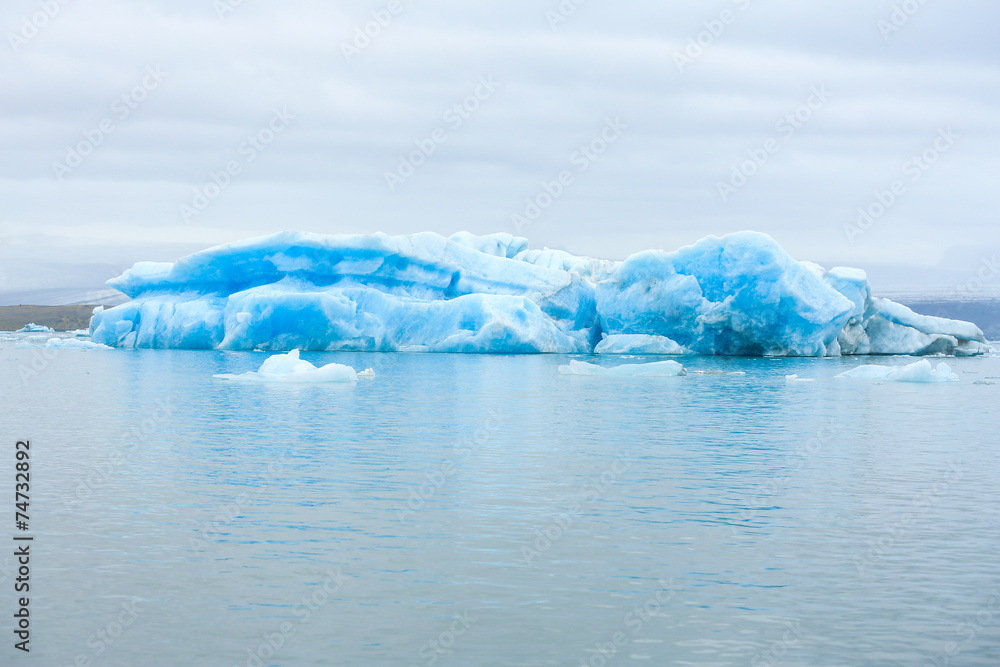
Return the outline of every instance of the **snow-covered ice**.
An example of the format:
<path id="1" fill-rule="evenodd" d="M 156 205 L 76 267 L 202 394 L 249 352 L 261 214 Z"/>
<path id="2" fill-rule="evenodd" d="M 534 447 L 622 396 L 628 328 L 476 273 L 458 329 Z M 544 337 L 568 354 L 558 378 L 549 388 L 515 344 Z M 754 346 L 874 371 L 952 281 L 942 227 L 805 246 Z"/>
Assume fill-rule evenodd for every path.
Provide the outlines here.
<path id="1" fill-rule="evenodd" d="M 808 383 L 816 381 L 814 378 L 802 378 L 795 374 L 787 375 L 786 374 L 785 379 L 787 384 L 804 383 Z"/>
<path id="2" fill-rule="evenodd" d="M 873 296 L 864 271 L 839 267 L 826 271 L 817 265 L 792 259 L 771 237 L 750 231 L 708 238 L 674 252 L 642 251 L 621 262 L 574 256 L 561 250 L 530 250 L 525 239 L 506 234 L 478 236 L 463 232 L 448 238 L 429 232 L 405 236 L 283 233 L 216 247 L 167 263 L 141 262 L 108 283 L 133 299 L 109 310 L 95 310 L 90 329 L 94 341 L 118 347 L 221 349 L 399 351 L 490 353 L 711 354 L 725 355 L 834 356 L 845 354 L 979 354 L 989 351 L 982 333 L 971 323 L 919 315 L 901 305 Z"/>
<path id="3" fill-rule="evenodd" d="M 54 333 L 54 329 L 46 326 L 40 325 L 33 323 L 29 323 L 15 333 L 23 333 L 27 332 L 34 333 Z"/>
<path id="4" fill-rule="evenodd" d="M 567 375 L 602 376 L 631 377 L 674 377 L 687 375 L 686 371 L 681 364 L 675 361 L 663 361 L 647 363 L 631 364 L 609 367 L 604 367 L 581 361 L 573 360 L 567 365 L 558 366 L 559 373 Z"/>
<path id="5" fill-rule="evenodd" d="M 924 359 L 905 366 L 863 365 L 835 376 L 839 378 L 859 380 L 898 382 L 913 382 L 922 383 L 945 382 L 954 382 L 959 381 L 959 376 L 955 374 L 947 363 L 941 362 L 934 368 L 928 360 Z"/>
<path id="6" fill-rule="evenodd" d="M 249 382 L 321 383 L 332 382 L 356 382 L 359 375 L 352 367 L 335 363 L 317 367 L 308 361 L 300 359 L 299 350 L 293 350 L 285 354 L 275 354 L 266 359 L 257 371 L 249 371 L 239 375 L 227 374 L 217 374 L 212 377 L 222 379 Z M 373 369 L 367 369 L 360 374 L 366 377 L 374 377 Z"/>

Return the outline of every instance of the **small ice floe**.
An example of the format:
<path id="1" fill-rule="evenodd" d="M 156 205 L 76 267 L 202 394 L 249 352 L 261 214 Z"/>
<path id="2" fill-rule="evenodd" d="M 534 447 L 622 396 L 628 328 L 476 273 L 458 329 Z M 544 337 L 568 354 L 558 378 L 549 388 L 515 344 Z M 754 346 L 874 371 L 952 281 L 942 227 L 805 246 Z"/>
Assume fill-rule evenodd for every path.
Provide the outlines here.
<path id="1" fill-rule="evenodd" d="M 376 376 L 374 371 L 372 368 L 368 368 L 363 371 L 357 373 L 358 378 L 373 378 Z"/>
<path id="2" fill-rule="evenodd" d="M 631 364 L 609 367 L 604 367 L 581 361 L 572 360 L 568 365 L 559 366 L 558 370 L 561 374 L 570 375 L 595 376 L 640 377 L 663 377 L 686 376 L 687 372 L 680 363 L 673 361 L 662 361 L 649 363 Z"/>
<path id="3" fill-rule="evenodd" d="M 50 338 L 43 344 L 34 344 L 30 342 L 25 342 L 15 345 L 16 348 L 25 349 L 43 349 L 78 350 L 109 350 L 114 349 L 109 346 L 87 340 L 70 339 L 62 338 Z"/>
<path id="4" fill-rule="evenodd" d="M 79 329 L 68 332 L 76 337 L 90 337 L 90 332 L 86 329 Z"/>
<path id="5" fill-rule="evenodd" d="M 40 325 L 33 323 L 29 323 L 22 328 L 17 331 L 17 333 L 54 333 L 54 329 L 46 326 Z"/>
<path id="6" fill-rule="evenodd" d="M 93 342 L 89 340 L 79 340 L 75 338 L 71 339 L 51 338 L 44 345 L 45 348 L 82 350 L 90 350 L 95 349 L 110 350 L 115 348 L 102 344 Z"/>
<path id="7" fill-rule="evenodd" d="M 875 381 L 931 383 L 940 382 L 954 382 L 959 381 L 959 376 L 955 374 L 947 363 L 941 362 L 934 368 L 926 358 L 917 362 L 904 366 L 862 365 L 836 376 L 838 378 Z"/>
<path id="8" fill-rule="evenodd" d="M 800 378 L 796 373 L 791 375 L 786 375 L 785 380 L 787 384 L 802 383 L 814 382 L 816 380 L 813 378 Z"/>
<path id="9" fill-rule="evenodd" d="M 328 364 L 318 368 L 311 363 L 300 359 L 298 350 L 293 350 L 288 353 L 274 355 L 265 360 L 257 372 L 249 371 L 239 375 L 225 374 L 215 374 L 214 378 L 248 382 L 318 383 L 333 382 L 356 382 L 359 375 L 352 367 L 335 363 Z M 374 377 L 374 370 L 368 369 L 360 374 L 364 377 Z"/>
<path id="10" fill-rule="evenodd" d="M 979 380 L 972 383 L 975 385 L 996 385 L 998 381 L 992 380 Z"/>
<path id="11" fill-rule="evenodd" d="M 690 372 L 694 374 L 716 376 L 743 376 L 747 374 L 743 371 L 708 370 L 695 370 Z"/>

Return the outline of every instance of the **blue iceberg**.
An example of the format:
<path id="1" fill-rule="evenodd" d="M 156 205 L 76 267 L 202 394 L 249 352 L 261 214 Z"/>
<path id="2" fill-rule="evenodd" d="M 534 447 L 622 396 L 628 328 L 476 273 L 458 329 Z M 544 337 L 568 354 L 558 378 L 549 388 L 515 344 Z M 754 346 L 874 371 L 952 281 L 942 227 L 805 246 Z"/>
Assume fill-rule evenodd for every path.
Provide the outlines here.
<path id="1" fill-rule="evenodd" d="M 14 333 L 54 333 L 54 329 L 50 327 L 42 325 L 38 325 L 32 322 L 19 329 Z"/>
<path id="2" fill-rule="evenodd" d="M 430 232 L 404 236 L 282 233 L 212 248 L 169 263 L 141 262 L 107 284 L 132 298 L 128 303 L 93 314 L 90 330 L 94 342 L 120 347 L 290 351 L 295 350 L 404 351 L 483 353 L 550 353 L 834 356 L 845 354 L 980 354 L 989 350 L 981 331 L 970 323 L 918 315 L 902 305 L 873 296 L 863 270 L 823 267 L 791 258 L 771 237 L 753 231 L 708 238 L 674 252 L 647 250 L 620 262 L 575 256 L 559 250 L 529 250 L 526 239 L 502 233 L 482 237 L 463 232 L 447 238 Z"/>

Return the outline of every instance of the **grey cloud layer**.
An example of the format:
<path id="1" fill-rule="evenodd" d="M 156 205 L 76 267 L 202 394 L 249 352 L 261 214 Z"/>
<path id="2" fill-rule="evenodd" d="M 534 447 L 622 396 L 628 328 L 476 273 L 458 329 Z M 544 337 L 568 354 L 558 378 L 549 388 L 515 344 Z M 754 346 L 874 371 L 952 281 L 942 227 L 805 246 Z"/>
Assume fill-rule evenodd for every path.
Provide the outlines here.
<path id="1" fill-rule="evenodd" d="M 950 246 L 1000 246 L 994 218 L 1000 82 L 995 34 L 1000 8 L 988 2 L 879 2 L 799 3 L 759 0 L 705 3 L 509 2 L 482 5 L 454 2 L 283 3 L 219 2 L 13 1 L 0 10 L 6 48 L 0 51 L 0 243 L 46 238 L 53 244 L 81 239 L 128 246 L 147 239 L 208 244 L 286 228 L 325 232 L 516 231 L 512 220 L 601 130 L 608 118 L 620 118 L 629 128 L 522 232 L 534 243 L 617 258 L 648 246 L 672 247 L 707 234 L 750 228 L 768 232 L 802 258 L 931 264 Z M 844 228 L 947 126 L 961 137 L 864 235 L 852 238 Z M 249 160 L 241 147 L 265 130 L 277 107 L 295 115 L 295 121 Z M 816 86 L 826 86 L 831 96 L 787 137 L 779 123 L 806 103 Z M 234 160 L 241 170 L 193 216 L 181 213 Z M 501 83 L 496 91 L 464 111 L 457 126 L 446 114 L 473 96 L 483 76 Z M 734 169 L 755 172 L 728 198 L 719 197 L 719 182 L 731 182 Z M 745 164 L 773 136 L 781 143 L 756 170 Z M 83 142 L 93 145 L 68 175 L 56 169 Z M 415 170 L 392 190 L 385 177 L 404 160 Z M 55 5 L 59 9 L 28 39 L 25 24 Z M 142 86 L 151 66 L 167 74 L 155 87 Z M 420 147 L 440 127 L 446 132 L 430 153 Z M 34 242 L 41 258 L 47 243 Z"/>

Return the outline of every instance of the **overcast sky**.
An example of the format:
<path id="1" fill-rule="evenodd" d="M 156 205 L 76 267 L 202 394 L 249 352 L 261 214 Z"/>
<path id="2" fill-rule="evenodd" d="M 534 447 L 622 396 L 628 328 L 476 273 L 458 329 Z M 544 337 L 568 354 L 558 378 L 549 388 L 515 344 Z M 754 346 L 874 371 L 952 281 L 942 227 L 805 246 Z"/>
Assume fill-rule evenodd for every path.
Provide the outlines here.
<path id="1" fill-rule="evenodd" d="M 1000 4 L 983 0 L 844 0 L 821 2 L 742 0 L 613 3 L 602 0 L 463 2 L 442 0 L 347 2 L 234 0 L 7 0 L 0 16 L 0 289 L 61 285 L 140 260 L 168 260 L 201 247 L 285 229 L 326 233 L 513 232 L 543 246 L 614 259 L 651 246 L 672 249 L 706 235 L 753 229 L 769 233 L 798 258 L 854 264 L 947 265 L 973 275 L 985 253 L 1000 249 L 997 207 L 1000 171 Z M 873 214 L 859 225 L 859 207 Z"/>

